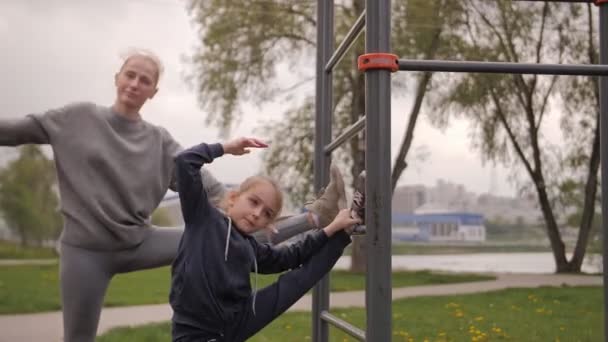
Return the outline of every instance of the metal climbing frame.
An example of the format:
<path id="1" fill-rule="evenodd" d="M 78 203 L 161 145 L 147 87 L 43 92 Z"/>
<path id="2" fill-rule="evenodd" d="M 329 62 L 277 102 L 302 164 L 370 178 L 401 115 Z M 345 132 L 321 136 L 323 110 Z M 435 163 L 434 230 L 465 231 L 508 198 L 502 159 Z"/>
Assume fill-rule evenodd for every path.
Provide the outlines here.
<path id="1" fill-rule="evenodd" d="M 367 175 L 366 194 L 366 246 L 367 252 L 366 303 L 367 331 L 362 330 L 329 313 L 329 280 L 326 276 L 315 288 L 313 294 L 313 342 L 327 342 L 329 335 L 329 323 L 362 341 L 390 341 L 392 336 L 391 275 L 391 187 L 390 132 L 391 102 L 390 71 L 474 72 L 485 73 L 572 75 L 600 76 L 600 96 L 601 180 L 608 180 L 608 130 L 608 0 L 516 0 L 512 1 L 547 2 L 594 3 L 599 6 L 600 65 L 532 64 L 462 61 L 404 60 L 390 54 L 390 0 L 366 0 L 366 8 L 334 52 L 334 0 L 317 0 L 317 54 L 315 155 L 314 184 L 317 191 L 327 183 L 331 152 L 365 127 L 366 131 L 366 155 L 365 162 Z M 332 108 L 332 71 L 365 28 L 366 54 L 359 57 L 359 68 L 365 72 L 366 115 L 338 136 L 335 141 L 331 142 Z M 608 327 L 608 286 L 604 286 L 604 327 Z M 608 251 L 608 220 L 603 220 L 603 250 Z M 601 198 L 608 198 L 608 181 L 602 183 Z M 602 201 L 602 217 L 608 217 L 608 201 Z M 603 253 L 603 264 L 608 266 L 608 253 Z M 604 284 L 608 284 L 608 273 L 604 271 Z M 608 342 L 608 332 L 604 340 Z"/>

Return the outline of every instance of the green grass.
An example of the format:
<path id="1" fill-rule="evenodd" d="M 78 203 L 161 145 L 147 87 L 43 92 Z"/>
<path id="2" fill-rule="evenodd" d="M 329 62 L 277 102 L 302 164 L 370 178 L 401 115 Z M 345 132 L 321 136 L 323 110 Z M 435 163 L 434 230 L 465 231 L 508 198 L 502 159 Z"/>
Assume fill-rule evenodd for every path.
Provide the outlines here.
<path id="1" fill-rule="evenodd" d="M 521 245 L 508 244 L 506 245 L 485 243 L 487 244 L 474 245 L 442 244 L 393 244 L 392 249 L 392 255 L 430 255 L 453 254 L 489 253 L 516 253 L 539 252 L 551 252 L 550 247 L 541 246 Z"/>
<path id="2" fill-rule="evenodd" d="M 0 240 L 0 259 L 38 259 L 57 258 L 57 254 L 53 248 L 43 247 L 23 247 L 17 244 L 11 242 Z"/>
<path id="3" fill-rule="evenodd" d="M 393 301 L 393 341 L 430 341 L 434 342 L 459 341 L 540 341 L 586 342 L 603 341 L 602 314 L 602 287 L 558 288 L 545 288 L 533 289 L 512 289 L 480 294 L 439 297 L 422 297 Z M 254 342 L 283 341 L 297 342 L 302 341 L 310 341 L 311 319 L 310 313 L 304 312 L 286 313 L 248 341 Z M 145 341 L 170 341 L 170 323 L 161 323 L 132 328 L 122 328 L 114 329 L 99 338 L 99 342 Z M 361 328 L 364 328 L 365 314 L 364 309 L 352 309 L 334 310 L 333 314 Z M 354 341 L 356 340 L 332 327 L 330 341 Z"/>
<path id="4" fill-rule="evenodd" d="M 15 313 L 24 313 L 60 310 L 60 300 L 58 270 L 58 265 L 49 265 L 39 266 L 27 265 L 25 266 L 8 266 L 0 267 L 0 314 Z M 155 269 L 116 275 L 110 284 L 105 301 L 105 306 L 122 306 L 167 303 L 170 284 L 170 267 L 164 267 Z M 494 279 L 493 277 L 476 275 L 460 274 L 436 274 L 426 271 L 416 272 L 393 272 L 393 286 L 397 287 L 464 282 Z M 341 271 L 334 271 L 331 278 L 332 291 L 364 290 L 365 285 L 365 275 Z M 259 275 L 258 284 L 260 288 L 270 284 L 276 279 L 277 275 Z"/>

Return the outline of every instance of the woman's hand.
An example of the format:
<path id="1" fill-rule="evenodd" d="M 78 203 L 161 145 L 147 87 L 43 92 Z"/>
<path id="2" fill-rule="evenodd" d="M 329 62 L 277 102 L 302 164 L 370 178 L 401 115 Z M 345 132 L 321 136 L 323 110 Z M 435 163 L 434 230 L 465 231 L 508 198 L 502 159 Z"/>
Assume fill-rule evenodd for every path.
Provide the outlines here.
<path id="1" fill-rule="evenodd" d="M 260 140 L 255 138 L 250 138 L 242 137 L 227 142 L 222 144 L 225 154 L 240 155 L 246 154 L 252 152 L 247 148 L 265 148 L 269 146 Z"/>

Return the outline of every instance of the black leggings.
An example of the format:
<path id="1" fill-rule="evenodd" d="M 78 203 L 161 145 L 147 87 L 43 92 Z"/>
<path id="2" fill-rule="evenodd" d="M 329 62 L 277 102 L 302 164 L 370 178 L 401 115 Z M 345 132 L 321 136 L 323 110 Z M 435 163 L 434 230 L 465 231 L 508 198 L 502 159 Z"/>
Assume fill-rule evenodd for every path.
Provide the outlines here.
<path id="1" fill-rule="evenodd" d="M 331 270 L 342 254 L 344 249 L 350 242 L 350 237 L 345 232 L 341 231 L 330 238 L 328 242 L 303 265 L 280 276 L 276 282 L 262 289 L 257 294 L 255 315 L 252 309 L 252 297 L 249 298 L 246 308 L 225 330 L 225 336 L 211 336 L 207 337 L 191 336 L 174 340 L 174 342 L 198 342 L 202 341 L 233 342 L 240 342 L 246 340 L 254 335 L 283 313 L 301 298 L 322 278 Z M 180 329 L 175 324 L 172 329 Z"/>

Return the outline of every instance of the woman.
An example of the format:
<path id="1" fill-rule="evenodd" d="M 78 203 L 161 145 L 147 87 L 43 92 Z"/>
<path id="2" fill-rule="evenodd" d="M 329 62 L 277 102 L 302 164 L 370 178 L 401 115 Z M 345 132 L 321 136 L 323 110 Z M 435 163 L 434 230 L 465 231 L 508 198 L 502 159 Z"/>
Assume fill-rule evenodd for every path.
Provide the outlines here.
<path id="1" fill-rule="evenodd" d="M 30 143 L 52 145 L 58 178 L 64 226 L 60 239 L 60 275 L 64 324 L 64 342 L 94 341 L 104 296 L 111 277 L 118 273 L 169 265 L 175 257 L 182 230 L 153 227 L 150 223 L 150 215 L 160 202 L 169 187 L 174 188 L 174 157 L 182 148 L 164 128 L 148 123 L 141 118 L 140 111 L 144 104 L 155 96 L 162 69 L 160 61 L 151 53 L 136 51 L 127 56 L 115 77 L 116 97 L 114 104 L 110 107 L 87 103 L 76 103 L 41 114 L 33 114 L 19 120 L 0 120 L 0 146 L 14 146 Z M 286 226 L 282 239 L 324 224 L 335 216 L 339 209 L 330 206 L 339 198 L 344 198 L 343 190 L 326 193 L 309 208 L 314 214 L 303 214 L 280 222 L 279 226 Z M 223 197 L 224 187 L 204 169 L 202 174 L 208 195 L 217 203 Z"/>

